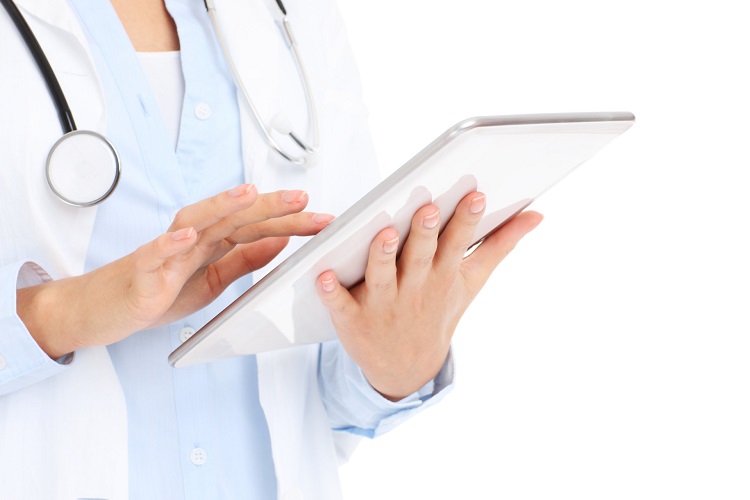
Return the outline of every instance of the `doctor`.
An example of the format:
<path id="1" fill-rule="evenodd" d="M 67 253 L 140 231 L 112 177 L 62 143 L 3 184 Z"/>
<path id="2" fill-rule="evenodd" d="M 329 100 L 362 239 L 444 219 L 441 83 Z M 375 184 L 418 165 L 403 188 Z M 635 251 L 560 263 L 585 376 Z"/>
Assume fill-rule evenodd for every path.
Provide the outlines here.
<path id="1" fill-rule="evenodd" d="M 481 192 L 466 196 L 440 239 L 436 233 L 440 216 L 432 204 L 417 211 L 403 255 L 397 265 L 394 251 L 401 235 L 387 228 L 372 243 L 366 283 L 348 292 L 329 271 L 319 276 L 320 299 L 329 307 L 340 341 L 233 359 L 175 371 L 166 364 L 166 355 L 252 283 L 247 274 L 289 254 L 298 243 L 285 248 L 289 236 L 314 234 L 376 183 L 377 171 L 360 95 L 358 77 L 333 0 L 286 2 L 309 78 L 320 134 L 312 168 L 300 168 L 270 148 L 222 53 L 203 2 L 194 0 L 22 1 L 16 2 L 49 59 L 79 126 L 107 136 L 118 152 L 123 171 L 116 189 L 103 203 L 85 209 L 64 204 L 49 188 L 44 169 L 47 153 L 62 133 L 43 78 L 9 17 L 0 14 L 0 63 L 6 70 L 0 84 L 4 112 L 0 131 L 0 497 L 18 499 L 264 498 L 332 500 L 340 497 L 336 464 L 350 452 L 358 436 L 376 436 L 440 399 L 452 383 L 451 336 L 462 313 L 498 263 L 542 219 L 537 213 L 523 213 L 486 241 L 468 260 L 460 259 L 485 205 Z M 279 6 L 265 0 L 216 3 L 216 15 L 240 80 L 252 96 L 261 121 L 282 113 L 303 138 L 313 135 L 309 103 L 289 49 L 278 28 Z"/>

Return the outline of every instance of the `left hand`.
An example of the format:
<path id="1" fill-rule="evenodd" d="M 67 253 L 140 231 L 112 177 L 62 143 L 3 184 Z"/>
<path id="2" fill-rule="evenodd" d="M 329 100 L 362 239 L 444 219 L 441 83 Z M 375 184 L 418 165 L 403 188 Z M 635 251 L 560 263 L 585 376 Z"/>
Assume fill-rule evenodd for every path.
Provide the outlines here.
<path id="1" fill-rule="evenodd" d="M 291 235 L 315 235 L 333 218 L 327 215 L 302 212 L 309 199 L 304 191 L 282 191 L 260 195 L 254 186 L 244 184 L 181 209 L 168 231 L 123 257 L 84 274 L 65 278 L 18 290 L 16 294 L 16 312 L 40 347 L 53 359 L 87 346 L 112 344 L 142 329 L 172 322 L 188 315 L 210 303 L 234 280 L 267 264 L 284 248 Z"/>
<path id="2" fill-rule="evenodd" d="M 327 271 L 319 275 L 317 287 L 323 303 L 329 310 L 339 338 L 344 348 L 363 371 L 370 384 L 386 398 L 395 401 L 410 395 L 436 376 L 445 361 L 453 334 L 462 315 L 497 266 L 523 237 L 541 222 L 542 215 L 532 211 L 522 212 L 489 237 L 468 257 L 463 258 L 485 209 L 485 195 L 474 191 L 463 198 L 442 234 L 438 237 L 440 215 L 437 206 L 430 204 L 419 209 L 413 218 L 411 229 L 398 263 L 395 258 L 400 235 L 393 227 L 382 230 L 372 242 L 364 282 L 349 290 L 340 285 L 333 272 Z"/>

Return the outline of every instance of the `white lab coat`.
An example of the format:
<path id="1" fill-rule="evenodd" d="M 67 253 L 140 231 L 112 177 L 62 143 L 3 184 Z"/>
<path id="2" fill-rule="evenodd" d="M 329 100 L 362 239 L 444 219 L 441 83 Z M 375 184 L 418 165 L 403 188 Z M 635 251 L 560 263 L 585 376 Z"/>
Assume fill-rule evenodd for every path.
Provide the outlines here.
<path id="1" fill-rule="evenodd" d="M 23 499 L 128 498 L 127 416 L 123 393 L 105 347 L 79 350 L 66 372 L 0 397 L 0 498 Z M 0 94 L 3 100 L 0 139 L 0 266 L 22 260 L 38 262 L 54 279 L 81 274 L 97 208 L 75 208 L 64 205 L 51 194 L 44 177 L 45 155 L 62 133 L 55 109 L 37 67 L 5 12 L 0 13 Z M 320 115 L 321 143 L 318 166 L 308 171 L 277 165 L 244 108 L 241 117 L 246 175 L 263 191 L 294 187 L 309 191 L 312 209 L 340 212 L 377 180 L 377 171 L 365 121 L 358 79 L 334 0 L 288 0 L 287 4 L 299 39 Z M 258 355 L 260 398 L 269 426 L 280 499 L 333 500 L 340 497 L 336 463 L 344 448 L 329 428 L 317 383 L 317 345 Z M 284 109 L 294 123 L 306 123 L 306 108 L 295 68 L 272 19 L 276 8 L 272 0 L 217 1 L 230 45 L 234 50 L 237 65 L 264 118 Z M 79 128 L 105 132 L 106 106 L 84 34 L 68 4 L 61 0 L 16 0 L 44 49 L 69 101 Z"/>

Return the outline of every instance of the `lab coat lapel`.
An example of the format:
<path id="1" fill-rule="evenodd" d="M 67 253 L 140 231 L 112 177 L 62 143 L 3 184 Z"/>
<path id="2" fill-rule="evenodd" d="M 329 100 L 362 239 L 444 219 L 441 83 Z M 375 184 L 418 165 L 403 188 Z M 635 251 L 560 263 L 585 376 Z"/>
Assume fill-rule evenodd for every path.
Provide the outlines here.
<path id="1" fill-rule="evenodd" d="M 15 2 L 26 18 L 27 23 L 29 14 L 55 28 L 59 30 L 65 31 L 83 39 L 83 35 L 72 13 L 68 2 L 64 1 L 34 0 L 15 0 Z"/>
<path id="2" fill-rule="evenodd" d="M 334 500 L 340 498 L 333 440 L 328 428 L 328 421 L 319 392 L 317 377 L 318 345 L 257 354 L 260 400 L 268 423 L 277 478 L 279 499 L 301 498 L 302 491 L 309 500 Z M 294 62 L 276 23 L 278 6 L 265 0 L 234 2 L 217 2 L 217 13 L 238 72 L 262 119 L 268 124 L 276 113 L 284 112 L 299 130 L 299 124 L 307 123 L 307 109 Z M 312 192 L 310 170 L 291 165 L 269 148 L 238 88 L 242 134 L 242 145 L 246 179 L 256 184 L 261 192 L 267 192 L 303 185 Z M 290 254 L 298 245 L 292 245 L 260 273 L 254 274 L 256 280 Z M 306 138 L 309 131 L 302 129 Z"/>
<path id="3" fill-rule="evenodd" d="M 12 476 L 3 476 L 1 497 L 19 499 L 56 498 L 127 498 L 127 432 L 126 413 L 122 392 L 105 347 L 95 347 L 78 351 L 74 362 L 66 372 L 0 398 L 0 441 L 3 450 L 20 450 L 20 454 L 0 453 L 0 470 L 13 472 Z M 3 49 L 0 53 L 0 66 L 11 69 L 17 78 L 0 78 L 0 93 L 6 96 L 4 111 L 6 118 L 0 122 L 0 134 L 16 139 L 3 152 L 3 162 L 8 168 L 0 169 L 0 185 L 9 187 L 0 198 L 0 213 L 13 215 L 0 221 L 0 232 L 3 236 L 3 260 L 33 259 L 57 279 L 82 273 L 96 210 L 69 207 L 52 195 L 44 176 L 45 159 L 50 147 L 63 133 L 37 67 L 6 18 L 0 25 Z M 19 0 L 19 7 L 39 40 L 63 88 L 79 127 L 104 132 L 104 103 L 82 33 L 66 1 Z"/>
<path id="4" fill-rule="evenodd" d="M 3 174 L 18 177 L 12 185 L 24 186 L 24 190 L 16 192 L 18 212 L 24 214 L 34 221 L 36 237 L 44 240 L 30 256 L 40 258 L 40 264 L 56 279 L 84 272 L 85 258 L 96 213 L 96 208 L 79 209 L 65 205 L 52 194 L 45 180 L 44 169 L 47 153 L 62 134 L 53 103 L 43 83 L 43 79 L 30 54 L 23 46 L 19 35 L 17 44 L 0 58 L 10 60 L 21 78 L 28 82 L 24 93 L 16 99 L 6 98 L 9 116 L 16 114 L 22 118 L 16 121 L 10 120 L 8 126 L 27 126 L 26 149 L 28 157 L 19 164 L 38 165 L 38 168 L 14 170 Z M 18 6 L 42 47 L 60 83 L 79 129 L 88 129 L 106 134 L 106 123 L 104 98 L 84 34 L 78 25 L 75 13 L 66 1 L 18 0 Z M 19 88 L 14 81 L 3 82 L 13 89 Z M 17 95 L 19 90 L 12 90 L 9 95 Z"/>
<path id="5" fill-rule="evenodd" d="M 260 398 L 268 424 L 277 479 L 279 499 L 304 498 L 308 500 L 341 500 L 341 494 L 337 472 L 336 452 L 332 434 L 329 430 L 328 417 L 319 393 L 317 374 L 319 345 L 309 345 L 277 351 L 257 354 Z"/>
<path id="6" fill-rule="evenodd" d="M 278 48 L 268 41 L 279 37 L 273 17 L 268 8 L 259 0 L 240 2 L 226 0 L 216 2 L 216 13 L 226 44 L 242 82 L 261 116 L 269 119 L 278 99 L 278 92 L 274 61 L 280 56 Z M 242 91 L 238 87 L 237 92 L 239 105 L 243 140 L 243 157 L 247 179 L 257 185 L 263 192 L 263 169 L 259 166 L 266 165 L 269 151 L 246 103 Z"/>
<path id="7" fill-rule="evenodd" d="M 79 129 L 90 129 L 104 134 L 106 126 L 103 91 L 96 76 L 95 66 L 88 49 L 88 44 L 74 12 L 67 1 L 32 0 L 17 0 L 18 6 L 42 47 L 62 87 Z"/>

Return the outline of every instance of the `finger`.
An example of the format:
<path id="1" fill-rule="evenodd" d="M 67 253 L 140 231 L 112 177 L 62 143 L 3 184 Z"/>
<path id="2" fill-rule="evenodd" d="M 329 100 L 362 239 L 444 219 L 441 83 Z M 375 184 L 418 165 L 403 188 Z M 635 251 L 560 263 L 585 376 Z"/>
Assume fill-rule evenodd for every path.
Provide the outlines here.
<path id="1" fill-rule="evenodd" d="M 334 219 L 333 215 L 303 212 L 298 214 L 293 214 L 242 227 L 226 238 L 231 243 L 239 244 L 257 241 L 263 238 L 271 237 L 294 236 L 306 236 L 315 235 L 328 225 Z"/>
<path id="2" fill-rule="evenodd" d="M 483 216 L 486 203 L 485 194 L 475 192 L 469 194 L 462 199 L 457 206 L 454 214 L 446 226 L 438 241 L 438 247 L 435 257 L 434 267 L 441 273 L 456 272 L 466 252 L 472 243 L 477 225 Z"/>
<path id="3" fill-rule="evenodd" d="M 341 285 L 332 271 L 326 271 L 319 276 L 317 282 L 317 287 L 318 294 L 323 304 L 328 310 L 339 334 L 350 330 L 350 325 L 359 317 L 360 306 L 348 290 Z"/>
<path id="4" fill-rule="evenodd" d="M 177 231 L 163 234 L 154 240 L 138 248 L 133 254 L 135 271 L 143 273 L 148 273 L 156 271 L 160 268 L 171 258 L 181 255 L 185 256 L 193 249 L 197 239 L 197 233 L 194 228 L 190 227 L 181 229 Z"/>
<path id="5" fill-rule="evenodd" d="M 540 213 L 532 211 L 526 211 L 514 217 L 502 227 L 486 239 L 476 248 L 472 254 L 465 259 L 461 266 L 462 273 L 467 283 L 473 292 L 477 293 L 485 283 L 493 271 L 499 264 L 515 247 L 520 240 L 540 224 L 544 217 Z"/>
<path id="6" fill-rule="evenodd" d="M 289 238 L 282 237 L 278 238 L 267 238 L 253 243 L 237 246 L 225 256 L 206 268 L 209 286 L 212 291 L 213 297 L 217 297 L 222 292 L 234 281 L 247 274 L 262 268 L 274 259 L 288 244 Z"/>
<path id="7" fill-rule="evenodd" d="M 200 238 L 200 245 L 215 243 L 229 237 L 243 227 L 300 212 L 305 208 L 310 198 L 305 191 L 294 190 L 292 191 L 279 191 L 272 193 L 266 193 L 258 195 L 257 200 L 250 207 L 229 215 L 202 231 Z"/>
<path id="8" fill-rule="evenodd" d="M 399 241 L 399 235 L 395 228 L 390 227 L 381 231 L 375 238 L 370 246 L 369 256 L 365 276 L 365 285 L 367 292 L 367 298 L 374 306 L 391 304 L 397 297 L 397 278 L 396 257 Z"/>
<path id="9" fill-rule="evenodd" d="M 399 259 L 399 265 L 398 280 L 400 288 L 421 289 L 431 271 L 437 245 L 440 221 L 440 215 L 438 207 L 434 205 L 428 205 L 418 210 L 413 217 L 410 231 Z"/>
<path id="10" fill-rule="evenodd" d="M 193 227 L 199 232 L 217 222 L 223 218 L 252 206 L 258 198 L 257 188 L 253 185 L 243 184 L 232 189 L 218 194 L 183 208 L 178 211 L 169 230 L 173 231 L 187 227 Z"/>

